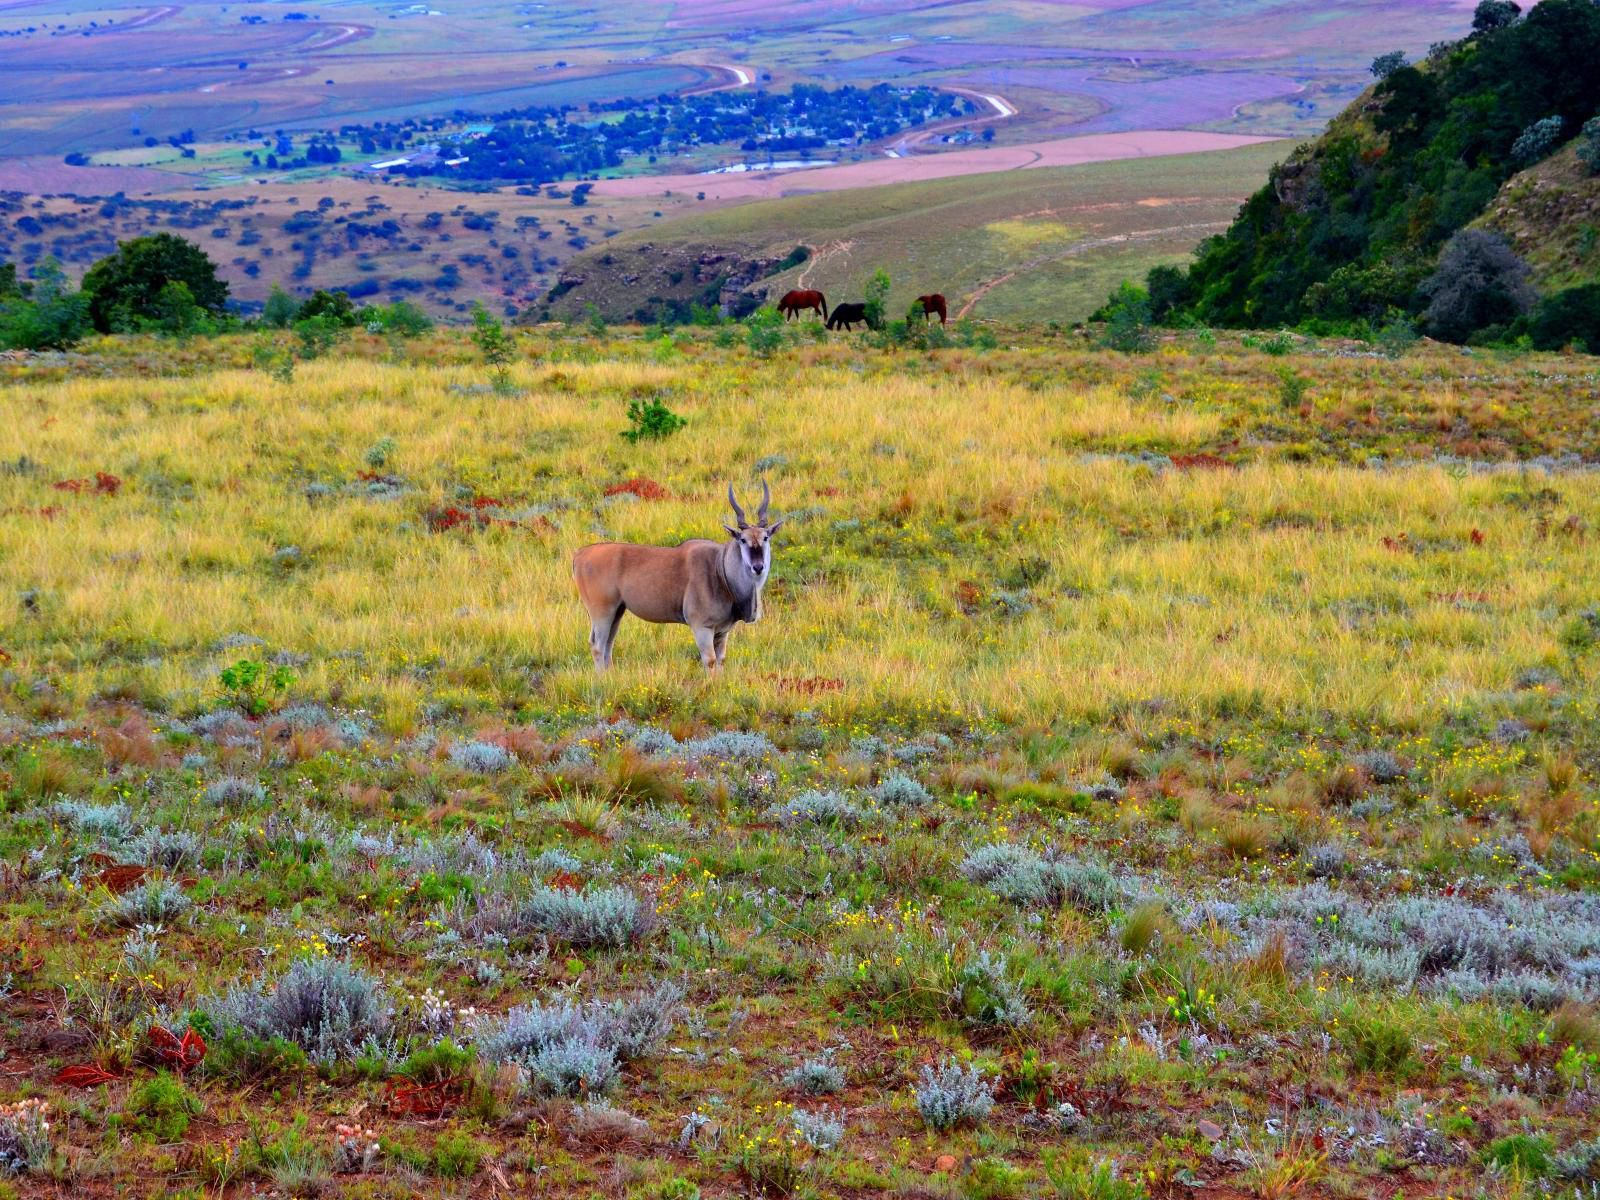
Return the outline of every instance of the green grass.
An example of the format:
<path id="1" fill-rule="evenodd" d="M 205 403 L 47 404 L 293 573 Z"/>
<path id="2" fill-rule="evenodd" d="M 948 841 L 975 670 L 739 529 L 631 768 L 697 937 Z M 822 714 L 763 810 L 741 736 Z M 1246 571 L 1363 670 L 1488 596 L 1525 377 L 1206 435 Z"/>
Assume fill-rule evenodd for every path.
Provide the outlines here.
<path id="1" fill-rule="evenodd" d="M 1012 325 L 996 349 L 899 350 L 785 337 L 769 359 L 695 329 L 671 342 L 641 330 L 521 332 L 507 388 L 495 389 L 469 340 L 449 330 L 395 348 L 363 333 L 283 384 L 250 369 L 248 340 L 96 339 L 75 359 L 0 364 L 0 595 L 14 605 L 0 647 L 0 1135 L 28 1145 L 16 1192 L 171 1194 L 618 1194 L 676 1200 L 747 1193 L 1135 1197 L 1146 1194 L 1369 1195 L 1403 1177 L 1407 1194 L 1511 1196 L 1535 1175 L 1569 1198 L 1585 1165 L 1600 1014 L 1581 968 L 1600 934 L 1600 647 L 1562 632 L 1597 604 L 1589 538 L 1600 516 L 1590 474 L 1534 461 L 1565 452 L 1600 460 L 1587 394 L 1595 360 L 1424 349 L 1395 362 L 1296 339 L 1283 356 L 1189 334 L 1126 357 Z M 683 628 L 625 623 L 612 676 L 594 677 L 567 563 L 574 547 L 606 535 L 659 544 L 716 531 L 730 478 L 747 501 L 761 475 L 785 515 L 762 622 L 735 630 L 724 675 L 704 678 Z M 934 1063 L 966 1064 L 994 1097 L 988 1114 L 939 1132 L 925 1125 L 914 1090 Z M 659 395 L 689 424 L 661 439 L 625 441 L 627 404 Z M 129 929 L 106 917 L 135 887 L 183 893 L 156 928 Z M 152 1024 L 205 1037 L 204 1061 L 174 1062 Z M 787 1082 L 822 1061 L 844 1076 L 823 1098 Z M 1283 368 L 1310 381 L 1300 408 L 1279 400 Z M 281 673 L 281 687 L 249 689 L 241 660 Z M 93 1065 L 110 1077 L 80 1089 L 60 1069 Z M 115 473 L 114 490 L 56 485 Z"/>

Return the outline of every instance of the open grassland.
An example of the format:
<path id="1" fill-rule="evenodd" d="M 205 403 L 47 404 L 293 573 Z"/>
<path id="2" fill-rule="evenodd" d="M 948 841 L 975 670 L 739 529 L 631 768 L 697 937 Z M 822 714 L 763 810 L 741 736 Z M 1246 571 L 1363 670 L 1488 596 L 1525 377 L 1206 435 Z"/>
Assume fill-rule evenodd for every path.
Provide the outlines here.
<path id="1" fill-rule="evenodd" d="M 279 381 L 250 370 L 247 342 L 106 341 L 0 370 L 0 1131 L 0 1187 L 26 1195 L 615 1195 L 644 1200 L 750 1195 L 954 1197 L 1588 1196 L 1600 1158 L 1600 822 L 1594 464 L 1600 455 L 1594 360 L 1420 351 L 1394 362 L 1349 345 L 1186 336 L 1125 358 L 1019 329 L 998 349 L 883 350 L 853 338 L 792 340 L 760 359 L 722 331 L 590 333 L 525 331 L 505 386 L 492 388 L 466 339 L 356 340 Z M 593 676 L 567 561 L 587 541 L 716 536 L 727 480 L 748 500 L 764 476 L 785 515 L 763 621 L 734 631 L 725 674 L 704 679 L 685 629 L 623 622 L 613 675 Z M 689 421 L 662 440 L 625 441 L 627 405 L 657 399 Z"/>

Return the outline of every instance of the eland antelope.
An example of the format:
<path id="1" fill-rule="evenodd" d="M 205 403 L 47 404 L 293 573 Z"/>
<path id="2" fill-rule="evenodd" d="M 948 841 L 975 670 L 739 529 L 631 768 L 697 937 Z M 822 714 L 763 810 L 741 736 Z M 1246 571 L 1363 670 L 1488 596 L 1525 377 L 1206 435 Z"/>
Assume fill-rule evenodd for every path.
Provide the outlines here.
<path id="1" fill-rule="evenodd" d="M 738 622 L 755 622 L 761 617 L 761 592 L 771 572 L 771 538 L 785 521 L 767 522 L 770 488 L 763 480 L 763 495 L 754 524 L 749 523 L 729 484 L 728 497 L 738 528 L 724 524 L 731 540 L 692 539 L 671 547 L 616 543 L 595 543 L 576 552 L 572 567 L 580 598 L 592 621 L 589 642 L 597 671 L 611 666 L 613 642 L 625 612 L 654 623 L 680 623 L 690 626 L 704 666 L 714 672 L 724 661 L 728 634 Z"/>

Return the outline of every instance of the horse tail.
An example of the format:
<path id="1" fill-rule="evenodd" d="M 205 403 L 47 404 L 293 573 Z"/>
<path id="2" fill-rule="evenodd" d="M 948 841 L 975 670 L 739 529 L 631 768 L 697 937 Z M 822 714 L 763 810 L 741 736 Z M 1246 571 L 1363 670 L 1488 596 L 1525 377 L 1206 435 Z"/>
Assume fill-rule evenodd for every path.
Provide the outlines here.
<path id="1" fill-rule="evenodd" d="M 824 321 L 828 320 L 828 309 L 825 295 L 818 291 L 817 298 L 820 304 Z"/>

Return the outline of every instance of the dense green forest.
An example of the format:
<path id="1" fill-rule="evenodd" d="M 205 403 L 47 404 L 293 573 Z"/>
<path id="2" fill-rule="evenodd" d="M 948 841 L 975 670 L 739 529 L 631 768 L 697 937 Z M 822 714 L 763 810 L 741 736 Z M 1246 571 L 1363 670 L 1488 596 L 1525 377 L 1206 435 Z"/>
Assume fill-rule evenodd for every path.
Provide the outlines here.
<path id="1" fill-rule="evenodd" d="M 1331 124 L 1323 138 L 1296 151 L 1245 204 L 1230 230 L 1202 244 L 1190 269 L 1156 268 L 1143 291 L 1126 287 L 1109 306 L 1142 305 L 1155 321 L 1238 327 L 1299 326 L 1321 332 L 1364 332 L 1401 325 L 1450 341 L 1500 342 L 1524 337 L 1553 347 L 1581 341 L 1600 352 L 1600 284 L 1592 279 L 1540 297 L 1524 262 L 1499 234 L 1474 226 L 1509 178 L 1576 143 L 1575 154 L 1585 173 L 1600 171 L 1600 7 L 1594 0 L 1545 0 L 1526 13 L 1509 0 L 1483 0 L 1467 38 L 1434 47 L 1422 62 L 1407 65 L 1404 54 L 1384 55 L 1372 64 L 1377 84 Z"/>

